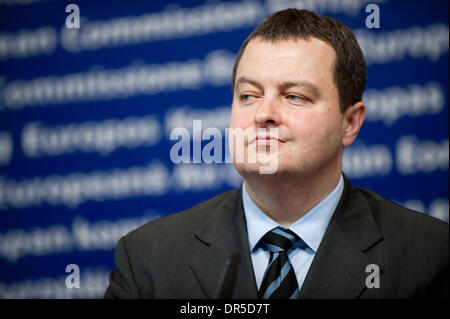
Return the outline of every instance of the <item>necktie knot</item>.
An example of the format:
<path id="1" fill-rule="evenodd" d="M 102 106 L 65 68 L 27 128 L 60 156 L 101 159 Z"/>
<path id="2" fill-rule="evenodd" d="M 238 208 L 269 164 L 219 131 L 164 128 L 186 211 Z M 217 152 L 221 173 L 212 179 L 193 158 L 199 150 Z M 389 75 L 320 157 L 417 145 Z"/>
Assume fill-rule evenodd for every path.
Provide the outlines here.
<path id="1" fill-rule="evenodd" d="M 263 243 L 264 243 L 269 251 L 274 253 L 283 251 L 287 251 L 291 248 L 294 243 L 300 239 L 295 233 L 288 229 L 284 229 L 280 227 L 277 227 L 266 233 L 262 238 Z"/>
<path id="2" fill-rule="evenodd" d="M 296 241 L 300 240 L 299 236 L 287 229 L 280 227 L 278 227 L 273 229 L 264 235 L 261 240 L 262 242 L 270 252 L 270 260 L 259 289 L 259 297 L 265 299 L 274 299 L 287 298 L 292 299 L 297 297 L 299 293 L 298 285 L 295 272 L 289 260 L 288 251 Z"/>

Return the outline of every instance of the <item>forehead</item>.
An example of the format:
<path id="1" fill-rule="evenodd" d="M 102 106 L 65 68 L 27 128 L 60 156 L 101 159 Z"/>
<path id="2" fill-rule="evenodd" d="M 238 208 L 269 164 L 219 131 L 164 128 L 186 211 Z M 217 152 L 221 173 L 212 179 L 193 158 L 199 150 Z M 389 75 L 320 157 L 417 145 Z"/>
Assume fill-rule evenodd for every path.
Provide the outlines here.
<path id="1" fill-rule="evenodd" d="M 307 80 L 317 82 L 334 82 L 333 77 L 336 54 L 332 46 L 323 41 L 313 37 L 306 39 L 279 40 L 274 42 L 255 39 L 249 42 L 239 62 L 236 74 L 236 79 L 242 76 L 248 76 L 260 80 L 273 81 L 277 82 L 291 80 Z"/>

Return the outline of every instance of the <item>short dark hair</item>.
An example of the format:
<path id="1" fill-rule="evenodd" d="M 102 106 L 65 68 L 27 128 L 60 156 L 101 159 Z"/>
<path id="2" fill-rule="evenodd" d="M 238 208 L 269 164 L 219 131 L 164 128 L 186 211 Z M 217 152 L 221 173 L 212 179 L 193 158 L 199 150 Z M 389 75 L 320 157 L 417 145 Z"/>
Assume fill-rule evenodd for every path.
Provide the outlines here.
<path id="1" fill-rule="evenodd" d="M 285 10 L 279 11 L 272 14 L 260 22 L 253 32 L 249 35 L 242 45 L 237 56 L 233 69 L 232 78 L 232 91 L 234 95 L 235 80 L 237 68 L 240 60 L 249 42 L 254 39 L 260 39 L 264 41 L 276 42 L 281 40 L 317 38 L 331 45 L 334 49 L 336 53 L 336 58 L 334 70 L 334 81 L 338 90 L 340 107 L 343 113 L 349 106 L 361 101 L 367 77 L 367 68 L 363 53 L 352 31 L 346 26 L 333 18 L 320 16 L 313 12 L 291 8 Z"/>

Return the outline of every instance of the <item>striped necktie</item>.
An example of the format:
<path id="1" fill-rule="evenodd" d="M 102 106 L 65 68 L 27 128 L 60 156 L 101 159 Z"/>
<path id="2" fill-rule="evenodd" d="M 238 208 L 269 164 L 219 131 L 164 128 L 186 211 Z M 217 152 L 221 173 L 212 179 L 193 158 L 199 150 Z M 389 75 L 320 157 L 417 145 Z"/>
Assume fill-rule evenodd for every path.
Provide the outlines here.
<path id="1" fill-rule="evenodd" d="M 270 252 L 270 260 L 262 281 L 258 294 L 261 299 L 292 299 L 297 298 L 299 291 L 298 284 L 294 270 L 287 255 L 287 251 L 291 248 L 294 243 L 300 239 L 296 234 L 289 230 L 278 227 L 263 235 L 262 241 L 265 246 Z"/>

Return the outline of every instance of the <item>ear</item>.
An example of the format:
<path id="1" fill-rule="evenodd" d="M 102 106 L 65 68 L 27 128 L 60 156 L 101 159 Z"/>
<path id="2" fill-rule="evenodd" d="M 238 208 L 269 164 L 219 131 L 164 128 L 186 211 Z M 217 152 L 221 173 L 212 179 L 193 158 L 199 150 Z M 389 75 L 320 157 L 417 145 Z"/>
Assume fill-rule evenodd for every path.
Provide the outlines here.
<path id="1" fill-rule="evenodd" d="M 356 138 L 364 121 L 366 112 L 366 108 L 363 102 L 357 102 L 357 103 L 347 108 L 345 112 L 343 117 L 344 131 L 344 135 L 342 141 L 343 147 L 351 145 Z"/>

